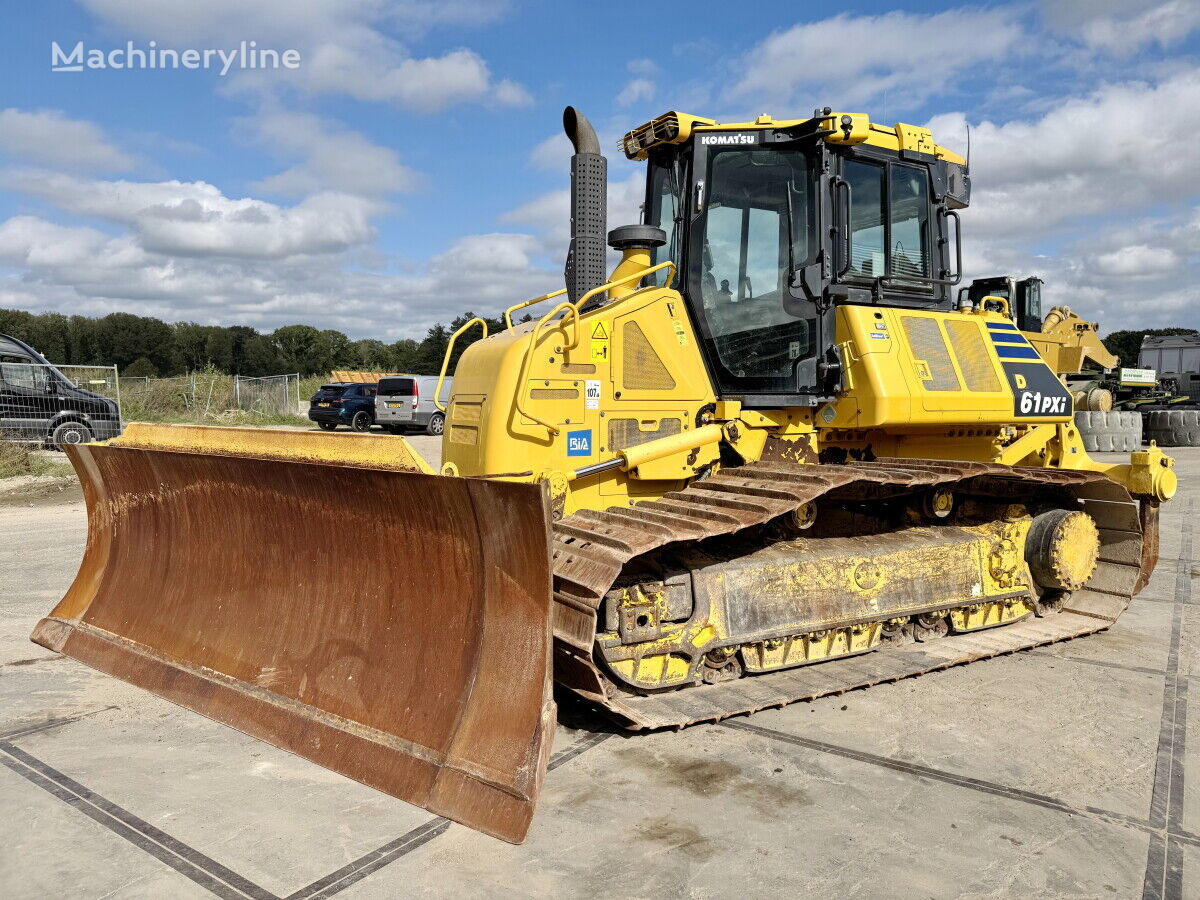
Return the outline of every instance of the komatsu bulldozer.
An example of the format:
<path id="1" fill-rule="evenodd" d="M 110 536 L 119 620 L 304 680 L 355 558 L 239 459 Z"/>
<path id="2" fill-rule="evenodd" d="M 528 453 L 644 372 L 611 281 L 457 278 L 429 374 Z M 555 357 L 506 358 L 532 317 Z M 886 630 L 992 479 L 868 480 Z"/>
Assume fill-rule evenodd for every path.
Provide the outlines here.
<path id="1" fill-rule="evenodd" d="M 72 588 L 32 637 L 39 643 L 429 810 L 512 842 L 524 840 L 546 769 L 556 717 L 554 681 L 632 730 L 680 727 L 894 680 L 1109 628 L 1149 577 L 1157 558 L 1158 508 L 1177 487 L 1171 459 L 1152 446 L 1120 462 L 1089 459 L 1072 424 L 1072 395 L 1012 320 L 1004 297 L 959 307 L 950 293 L 962 274 L 959 216 L 971 193 L 966 163 L 924 128 L 820 109 L 811 118 L 722 123 L 673 111 L 633 130 L 620 143 L 626 158 L 647 163 L 643 221 L 606 230 L 607 161 L 587 119 L 569 107 L 572 233 L 563 289 L 510 307 L 504 329 L 470 345 L 457 363 L 437 472 L 400 437 L 132 424 L 118 439 L 67 448 L 86 493 L 90 536 Z M 350 541 L 369 566 L 346 568 L 342 548 Z M 511 316 L 539 302 L 550 308 L 517 325 Z M 609 275 L 608 246 L 621 257 Z"/>

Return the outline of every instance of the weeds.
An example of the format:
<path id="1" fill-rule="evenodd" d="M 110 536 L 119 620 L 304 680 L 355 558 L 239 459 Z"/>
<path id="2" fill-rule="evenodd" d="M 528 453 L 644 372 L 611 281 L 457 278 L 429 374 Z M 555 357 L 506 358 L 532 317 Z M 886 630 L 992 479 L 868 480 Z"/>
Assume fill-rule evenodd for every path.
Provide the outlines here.
<path id="1" fill-rule="evenodd" d="M 263 426 L 280 425 L 309 425 L 308 419 L 298 413 L 236 408 L 233 377 L 210 368 L 185 376 L 148 379 L 129 384 L 128 389 L 122 391 L 122 418 L 127 421 L 160 423 Z M 301 384 L 301 400 L 307 399 L 304 388 Z"/>
<path id="2" fill-rule="evenodd" d="M 60 476 L 73 474 L 73 469 L 69 464 L 48 458 L 37 450 L 33 445 L 0 439 L 0 479 L 16 476 L 31 475 Z"/>

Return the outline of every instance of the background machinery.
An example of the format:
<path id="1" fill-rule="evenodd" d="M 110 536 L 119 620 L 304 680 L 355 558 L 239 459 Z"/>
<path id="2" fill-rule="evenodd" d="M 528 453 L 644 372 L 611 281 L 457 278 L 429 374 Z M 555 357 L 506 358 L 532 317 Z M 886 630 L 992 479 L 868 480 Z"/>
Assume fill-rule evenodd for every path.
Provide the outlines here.
<path id="1" fill-rule="evenodd" d="M 630 131 L 620 144 L 627 158 L 648 163 L 644 222 L 612 229 L 607 242 L 622 257 L 610 275 L 606 263 L 606 162 L 587 119 L 568 107 L 563 120 L 572 143 L 572 232 L 564 289 L 509 308 L 506 329 L 468 347 L 455 370 L 437 474 L 401 439 L 263 430 L 134 425 L 118 440 L 69 448 L 89 502 L 89 542 L 75 585 L 34 634 L 34 640 L 433 811 L 513 842 L 524 838 L 540 788 L 556 714 L 550 678 L 632 730 L 682 726 L 874 684 L 1108 628 L 1148 578 L 1157 558 L 1157 509 L 1176 490 L 1172 461 L 1153 446 L 1116 465 L 1091 460 L 1079 440 L 1070 392 L 1009 314 L 1005 300 L 959 311 L 950 292 L 959 279 L 959 217 L 971 190 L 964 161 L 922 128 L 818 109 L 812 118 L 734 124 L 671 112 Z M 365 573 L 326 564 L 347 532 L 374 563 Z M 512 326 L 512 313 L 543 301 L 552 307 L 536 320 Z"/>
<path id="2" fill-rule="evenodd" d="M 1140 406 L 1160 401 L 1167 396 L 1158 383 L 1154 371 L 1121 367 L 1119 357 L 1107 349 L 1099 336 L 1099 323 L 1084 320 L 1067 306 L 1056 306 L 1042 314 L 1043 281 L 1036 277 L 1021 279 L 1006 275 L 977 279 L 959 290 L 959 307 L 974 309 L 985 303 L 999 308 L 1001 299 L 1009 304 L 1013 320 L 1045 361 L 1060 377 L 1074 396 L 1075 424 L 1088 451 L 1127 452 L 1139 449 L 1142 443 L 1143 423 Z"/>

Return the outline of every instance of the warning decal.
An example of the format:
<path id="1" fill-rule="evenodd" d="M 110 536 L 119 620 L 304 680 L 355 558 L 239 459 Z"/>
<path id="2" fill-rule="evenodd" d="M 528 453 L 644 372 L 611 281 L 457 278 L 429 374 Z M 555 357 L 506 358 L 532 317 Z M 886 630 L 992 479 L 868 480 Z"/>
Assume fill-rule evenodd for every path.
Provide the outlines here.
<path id="1" fill-rule="evenodd" d="M 592 332 L 590 344 L 590 358 L 593 363 L 607 363 L 610 359 L 610 335 L 603 322 L 597 322 Z"/>

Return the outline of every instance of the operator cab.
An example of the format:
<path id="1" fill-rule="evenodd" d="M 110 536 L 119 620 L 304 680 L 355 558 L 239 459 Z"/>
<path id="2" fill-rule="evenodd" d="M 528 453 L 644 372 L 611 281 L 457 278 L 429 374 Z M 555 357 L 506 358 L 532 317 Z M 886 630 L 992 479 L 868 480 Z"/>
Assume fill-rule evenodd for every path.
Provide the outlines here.
<path id="1" fill-rule="evenodd" d="M 892 129 L 871 125 L 864 116 L 835 115 L 823 109 L 811 120 L 776 122 L 766 115 L 746 125 L 725 125 L 671 113 L 625 136 L 626 156 L 649 161 L 645 222 L 663 228 L 667 242 L 654 250 L 654 264 L 671 260 L 679 267 L 678 283 L 702 337 L 707 364 L 722 396 L 758 407 L 813 405 L 832 398 L 839 389 L 842 364 L 834 345 L 834 308 L 837 302 L 949 309 L 960 266 L 949 257 L 957 250 L 958 231 L 947 223 L 967 201 L 969 181 L 960 158 L 933 144 L 928 132 L 903 125 Z"/>
<path id="2" fill-rule="evenodd" d="M 1022 332 L 1040 332 L 1043 324 L 1042 299 L 1042 279 L 1035 277 L 1017 280 L 1010 276 L 997 276 L 972 280 L 971 285 L 959 289 L 960 304 L 964 293 L 972 306 L 978 306 L 986 296 L 998 296 L 1008 301 L 1012 318 Z"/>

